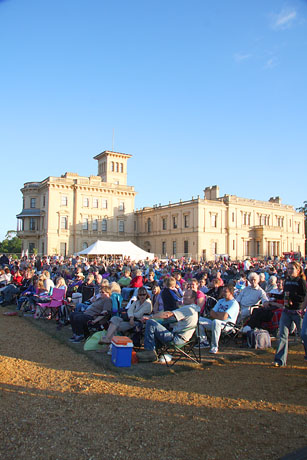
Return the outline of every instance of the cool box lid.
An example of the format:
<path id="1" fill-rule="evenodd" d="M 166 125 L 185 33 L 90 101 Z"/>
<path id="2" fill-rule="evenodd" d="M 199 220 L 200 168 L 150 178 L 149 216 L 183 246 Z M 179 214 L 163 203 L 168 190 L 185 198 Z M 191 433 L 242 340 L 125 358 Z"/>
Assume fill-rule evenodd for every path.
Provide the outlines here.
<path id="1" fill-rule="evenodd" d="M 117 346 L 122 346 L 133 347 L 133 342 L 129 337 L 123 336 L 114 336 L 112 340 L 112 344 L 116 345 Z"/>

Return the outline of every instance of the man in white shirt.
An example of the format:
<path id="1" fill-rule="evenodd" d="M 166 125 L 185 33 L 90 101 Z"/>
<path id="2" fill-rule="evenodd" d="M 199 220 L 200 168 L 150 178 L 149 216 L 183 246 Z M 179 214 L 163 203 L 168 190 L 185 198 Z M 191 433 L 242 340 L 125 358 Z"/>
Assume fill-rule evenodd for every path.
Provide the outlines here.
<path id="1" fill-rule="evenodd" d="M 223 290 L 223 298 L 219 300 L 210 312 L 211 319 L 202 317 L 199 319 L 200 331 L 200 341 L 201 339 L 200 347 L 205 348 L 210 346 L 204 329 L 208 329 L 212 331 L 212 336 L 210 353 L 216 354 L 218 351 L 219 340 L 222 330 L 229 322 L 236 323 L 240 308 L 238 302 L 234 298 L 234 288 L 231 286 L 225 286 Z"/>
<path id="2" fill-rule="evenodd" d="M 246 318 L 251 315 L 254 306 L 259 303 L 263 303 L 268 302 L 268 298 L 265 292 L 259 285 L 259 275 L 253 271 L 248 277 L 250 284 L 250 286 L 245 287 L 238 295 L 236 298 L 237 302 L 240 304 L 241 316 L 242 319 Z"/>

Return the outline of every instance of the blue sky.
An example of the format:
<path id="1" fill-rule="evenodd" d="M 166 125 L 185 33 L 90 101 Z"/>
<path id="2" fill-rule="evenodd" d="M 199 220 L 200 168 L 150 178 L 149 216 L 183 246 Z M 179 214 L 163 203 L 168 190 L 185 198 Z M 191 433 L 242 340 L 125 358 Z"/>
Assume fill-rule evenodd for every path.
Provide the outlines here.
<path id="1" fill-rule="evenodd" d="M 0 0 L 0 107 L 1 205 L 0 239 L 4 238 L 7 230 L 16 228 L 16 214 L 20 212 L 22 203 L 20 189 L 25 181 L 41 181 L 49 175 L 58 176 L 68 171 L 87 176 L 98 172 L 94 156 L 106 149 L 112 149 L 112 133 L 114 128 L 114 150 L 132 154 L 128 168 L 128 183 L 135 186 L 137 192 L 136 207 L 189 199 L 193 196 L 202 195 L 206 186 L 218 184 L 222 193 L 263 200 L 279 195 L 284 203 L 299 206 L 307 199 L 306 171 L 307 121 L 307 1 L 231 0 L 87 0 Z"/>

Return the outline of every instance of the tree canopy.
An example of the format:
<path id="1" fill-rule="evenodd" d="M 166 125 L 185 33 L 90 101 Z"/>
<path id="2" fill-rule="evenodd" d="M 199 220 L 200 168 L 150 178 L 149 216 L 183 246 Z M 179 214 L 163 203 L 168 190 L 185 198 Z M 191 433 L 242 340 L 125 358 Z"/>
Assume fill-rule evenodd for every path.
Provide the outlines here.
<path id="1" fill-rule="evenodd" d="M 1 242 L 0 243 L 0 253 L 10 253 L 20 254 L 22 245 L 21 239 L 17 237 L 17 232 L 13 230 L 9 230 L 6 235 L 5 239 Z"/>

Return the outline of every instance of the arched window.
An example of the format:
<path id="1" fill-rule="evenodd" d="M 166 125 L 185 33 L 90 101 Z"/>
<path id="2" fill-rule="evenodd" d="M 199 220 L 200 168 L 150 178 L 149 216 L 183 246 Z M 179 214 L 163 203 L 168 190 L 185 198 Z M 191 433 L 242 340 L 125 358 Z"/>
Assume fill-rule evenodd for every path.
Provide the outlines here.
<path id="1" fill-rule="evenodd" d="M 120 172 L 123 173 L 124 172 L 123 167 L 123 163 L 120 163 Z"/>
<path id="2" fill-rule="evenodd" d="M 82 247 L 82 249 L 86 249 L 88 247 L 88 243 L 87 242 L 83 242 Z"/>
<path id="3" fill-rule="evenodd" d="M 112 160 L 111 165 L 111 171 L 114 172 L 114 163 Z"/>
<path id="4" fill-rule="evenodd" d="M 120 163 L 116 162 L 116 172 L 119 172 L 119 164 Z"/>

